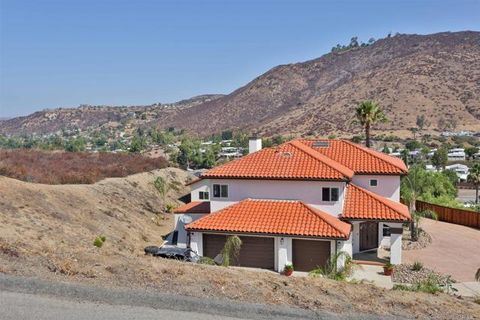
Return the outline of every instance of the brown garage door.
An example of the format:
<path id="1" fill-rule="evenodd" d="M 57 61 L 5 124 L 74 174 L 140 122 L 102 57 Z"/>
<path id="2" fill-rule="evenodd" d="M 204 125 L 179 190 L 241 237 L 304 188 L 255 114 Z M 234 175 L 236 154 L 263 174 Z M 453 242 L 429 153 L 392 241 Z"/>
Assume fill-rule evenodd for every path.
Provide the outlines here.
<path id="1" fill-rule="evenodd" d="M 317 268 L 319 266 L 323 267 L 327 262 L 330 256 L 330 241 L 321 241 L 305 240 L 293 239 L 292 249 L 294 269 L 298 271 L 310 271 Z"/>
<path id="2" fill-rule="evenodd" d="M 269 269 L 274 269 L 274 238 L 269 238 L 259 237 L 241 236 L 242 244 L 238 260 L 234 264 L 239 266 L 260 268 Z M 213 258 L 222 251 L 224 244 L 226 240 L 226 236 L 222 235 L 203 234 L 203 247 L 204 255 Z"/>

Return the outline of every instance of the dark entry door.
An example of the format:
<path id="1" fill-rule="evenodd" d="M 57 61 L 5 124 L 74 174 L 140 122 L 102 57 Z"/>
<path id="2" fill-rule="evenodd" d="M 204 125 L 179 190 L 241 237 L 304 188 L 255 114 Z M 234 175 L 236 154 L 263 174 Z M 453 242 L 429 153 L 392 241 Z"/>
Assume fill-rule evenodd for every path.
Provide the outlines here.
<path id="1" fill-rule="evenodd" d="M 378 248 L 378 223 L 376 222 L 362 222 L 364 223 L 360 223 L 360 251 L 368 250 L 371 249 Z"/>

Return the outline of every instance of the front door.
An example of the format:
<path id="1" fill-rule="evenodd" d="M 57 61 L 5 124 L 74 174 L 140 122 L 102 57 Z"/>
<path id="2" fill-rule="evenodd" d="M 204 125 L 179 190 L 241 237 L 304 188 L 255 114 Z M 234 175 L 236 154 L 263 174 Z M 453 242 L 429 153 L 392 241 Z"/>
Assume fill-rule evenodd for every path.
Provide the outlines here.
<path id="1" fill-rule="evenodd" d="M 378 248 L 378 223 L 376 222 L 362 222 L 364 223 L 360 223 L 360 251 L 363 251 Z"/>

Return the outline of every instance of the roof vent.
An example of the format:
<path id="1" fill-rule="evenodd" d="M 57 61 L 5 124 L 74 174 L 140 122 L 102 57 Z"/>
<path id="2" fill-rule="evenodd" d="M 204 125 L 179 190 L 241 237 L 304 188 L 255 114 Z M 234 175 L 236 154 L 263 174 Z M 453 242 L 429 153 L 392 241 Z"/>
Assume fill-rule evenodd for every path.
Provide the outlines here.
<path id="1" fill-rule="evenodd" d="M 312 146 L 314 147 L 318 147 L 318 148 L 322 147 L 327 148 L 325 147 L 329 147 L 329 145 L 328 141 L 317 141 L 313 142 Z"/>
<path id="2" fill-rule="evenodd" d="M 292 152 L 284 151 L 280 153 L 280 156 L 288 158 L 289 157 L 293 156 L 293 153 Z"/>

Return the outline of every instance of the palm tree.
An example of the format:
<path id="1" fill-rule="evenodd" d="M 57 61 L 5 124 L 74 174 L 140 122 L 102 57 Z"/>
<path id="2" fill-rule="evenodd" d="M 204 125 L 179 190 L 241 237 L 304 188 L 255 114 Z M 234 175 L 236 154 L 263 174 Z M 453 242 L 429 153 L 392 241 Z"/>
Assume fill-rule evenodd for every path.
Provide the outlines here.
<path id="1" fill-rule="evenodd" d="M 366 139 L 366 146 L 370 148 L 370 131 L 373 124 L 380 122 L 386 122 L 387 120 L 386 116 L 381 108 L 378 103 L 371 101 L 362 101 L 356 109 L 356 122 L 360 123 L 364 127 L 365 131 Z"/>
<path id="2" fill-rule="evenodd" d="M 475 203 L 478 204 L 479 196 L 480 176 L 480 163 L 475 163 L 469 171 L 469 174 L 467 178 L 467 181 L 471 183 L 475 186 L 476 192 Z"/>
<path id="3" fill-rule="evenodd" d="M 420 220 L 423 218 L 429 218 L 434 220 L 438 220 L 438 216 L 435 212 L 431 210 L 428 210 L 420 211 L 415 210 L 411 212 L 412 217 L 411 232 L 411 240 L 414 241 L 418 241 L 419 233 L 419 228 Z"/>

